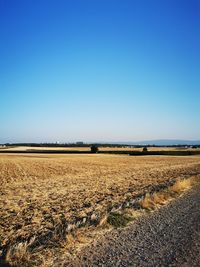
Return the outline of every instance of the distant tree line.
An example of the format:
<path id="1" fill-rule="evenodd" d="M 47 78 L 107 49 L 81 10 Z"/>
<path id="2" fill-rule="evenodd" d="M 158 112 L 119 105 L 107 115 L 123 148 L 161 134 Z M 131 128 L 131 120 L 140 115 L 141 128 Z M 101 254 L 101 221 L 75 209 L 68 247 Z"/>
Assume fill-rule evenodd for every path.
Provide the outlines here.
<path id="1" fill-rule="evenodd" d="M 132 148 L 140 148 L 147 147 L 145 148 L 152 147 L 175 147 L 179 148 L 183 147 L 194 148 L 200 148 L 200 144 L 198 145 L 186 145 L 188 144 L 182 145 L 149 145 L 137 145 L 123 144 L 119 144 L 101 143 L 81 143 L 81 145 L 78 141 L 78 143 L 8 143 L 0 144 L 0 145 L 13 146 L 21 146 L 40 147 L 90 147 L 94 145 L 98 147 L 102 147 L 119 148 L 129 147 Z"/>

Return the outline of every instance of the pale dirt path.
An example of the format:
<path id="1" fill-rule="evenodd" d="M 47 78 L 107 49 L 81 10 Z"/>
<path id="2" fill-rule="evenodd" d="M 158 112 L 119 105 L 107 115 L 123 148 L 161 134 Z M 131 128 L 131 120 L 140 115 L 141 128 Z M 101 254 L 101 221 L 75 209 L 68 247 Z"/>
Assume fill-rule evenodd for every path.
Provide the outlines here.
<path id="1" fill-rule="evenodd" d="M 179 198 L 173 201 L 159 210 L 140 218 L 125 229 L 115 230 L 102 237 L 102 239 L 80 252 L 74 260 L 66 260 L 64 267 L 70 266 L 71 267 L 88 266 L 95 267 L 99 266 L 104 267 L 130 266 L 145 267 L 169 266 L 184 267 L 200 267 L 200 186 L 198 185 Z"/>

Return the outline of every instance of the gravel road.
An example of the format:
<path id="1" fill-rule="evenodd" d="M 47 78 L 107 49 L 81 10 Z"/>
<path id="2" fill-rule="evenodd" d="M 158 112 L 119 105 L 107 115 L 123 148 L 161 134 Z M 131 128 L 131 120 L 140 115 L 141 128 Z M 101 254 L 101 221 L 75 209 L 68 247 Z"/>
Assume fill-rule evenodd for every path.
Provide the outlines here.
<path id="1" fill-rule="evenodd" d="M 90 266 L 94 267 L 99 266 L 113 267 L 126 266 L 149 266 L 166 266 L 195 267 L 200 266 L 200 186 L 198 185 L 167 205 L 154 212 L 139 218 L 133 223 L 126 228 L 122 229 L 114 230 L 103 237 L 97 242 L 95 242 L 90 246 L 79 253 L 73 261 L 66 261 L 65 266 L 75 267 L 82 266 Z"/>

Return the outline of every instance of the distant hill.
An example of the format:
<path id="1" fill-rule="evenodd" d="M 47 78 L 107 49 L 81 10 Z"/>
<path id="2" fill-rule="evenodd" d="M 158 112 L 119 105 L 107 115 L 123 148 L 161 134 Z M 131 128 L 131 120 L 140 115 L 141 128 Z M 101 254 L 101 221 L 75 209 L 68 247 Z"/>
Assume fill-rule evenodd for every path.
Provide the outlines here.
<path id="1" fill-rule="evenodd" d="M 135 142 L 127 142 L 127 144 L 134 145 L 152 145 L 163 146 L 180 145 L 200 145 L 200 140 L 187 140 L 171 139 L 162 139 L 160 140 L 147 140 Z"/>

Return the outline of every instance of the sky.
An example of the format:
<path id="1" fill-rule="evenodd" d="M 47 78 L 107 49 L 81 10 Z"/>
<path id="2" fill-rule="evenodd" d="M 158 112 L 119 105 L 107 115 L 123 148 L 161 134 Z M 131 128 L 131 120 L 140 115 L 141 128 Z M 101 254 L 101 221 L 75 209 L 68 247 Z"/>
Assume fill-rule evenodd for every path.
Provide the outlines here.
<path id="1" fill-rule="evenodd" d="M 200 0 L 27 0 L 0 0 L 0 142 L 69 142 L 80 141 L 89 142 L 134 141 L 156 139 L 200 139 L 200 4 Z"/>

